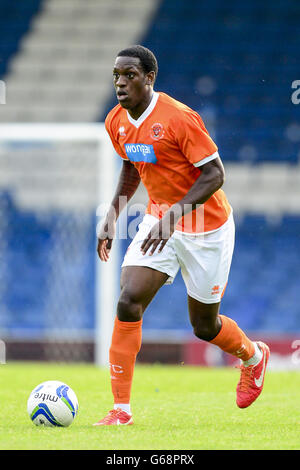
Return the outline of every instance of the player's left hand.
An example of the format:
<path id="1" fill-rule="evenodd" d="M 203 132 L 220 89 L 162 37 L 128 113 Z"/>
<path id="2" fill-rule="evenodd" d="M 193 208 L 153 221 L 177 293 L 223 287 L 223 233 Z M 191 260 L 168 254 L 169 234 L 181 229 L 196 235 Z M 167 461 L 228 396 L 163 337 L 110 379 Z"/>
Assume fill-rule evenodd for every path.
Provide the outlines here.
<path id="1" fill-rule="evenodd" d="M 171 221 L 169 217 L 164 216 L 163 218 L 158 221 L 151 229 L 147 236 L 144 240 L 141 246 L 141 250 L 144 256 L 151 247 L 151 249 L 149 253 L 150 257 L 155 251 L 158 247 L 158 252 L 161 252 L 164 247 L 169 239 L 172 235 L 174 233 L 176 224 L 175 221 Z"/>

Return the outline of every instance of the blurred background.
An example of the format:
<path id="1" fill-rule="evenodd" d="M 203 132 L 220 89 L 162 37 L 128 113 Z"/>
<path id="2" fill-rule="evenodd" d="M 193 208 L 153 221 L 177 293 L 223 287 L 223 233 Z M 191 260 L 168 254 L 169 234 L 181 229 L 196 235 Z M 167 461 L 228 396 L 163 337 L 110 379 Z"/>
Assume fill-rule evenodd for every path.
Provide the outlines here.
<path id="1" fill-rule="evenodd" d="M 138 43 L 149 47 L 157 56 L 159 67 L 156 90 L 166 92 L 199 112 L 218 147 L 227 175 L 224 188 L 233 207 L 236 221 L 236 245 L 228 286 L 222 304 L 222 313 L 231 317 L 254 339 L 267 339 L 273 352 L 272 367 L 300 368 L 299 362 L 291 359 L 300 335 L 300 173 L 300 5 L 297 0 L 258 1 L 184 0 L 0 0 L 0 77 L 1 81 L 0 128 L 6 123 L 101 123 L 112 106 L 116 104 L 112 84 L 112 68 L 117 52 L 127 46 Z M 96 291 L 95 227 L 97 222 L 96 209 L 98 205 L 97 152 L 93 141 L 71 142 L 14 140 L 0 140 L 0 337 L 6 347 L 6 359 L 74 361 L 95 361 Z M 179 273 L 172 287 L 163 287 L 145 313 L 143 341 L 138 361 L 211 365 L 229 364 L 231 359 L 212 346 L 194 339 L 189 325 L 185 287 Z M 141 186 L 132 202 L 145 202 L 145 192 Z M 120 261 L 130 240 L 123 240 L 120 246 Z"/>

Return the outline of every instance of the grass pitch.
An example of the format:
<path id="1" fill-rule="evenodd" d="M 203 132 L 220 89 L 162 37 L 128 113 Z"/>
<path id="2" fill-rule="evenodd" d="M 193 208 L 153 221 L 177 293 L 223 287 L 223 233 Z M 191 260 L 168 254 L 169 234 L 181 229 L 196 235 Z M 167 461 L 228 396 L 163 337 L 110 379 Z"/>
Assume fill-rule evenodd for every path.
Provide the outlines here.
<path id="1" fill-rule="evenodd" d="M 132 408 L 135 424 L 131 426 L 93 427 L 92 423 L 103 417 L 112 406 L 109 376 L 108 370 L 85 364 L 73 365 L 46 363 L 24 363 L 0 364 L 0 449 L 5 450 L 153 450 L 224 449 L 228 450 L 265 449 L 285 449 L 294 450 L 300 448 L 300 372 L 267 372 L 263 393 L 251 407 L 240 411 L 235 404 L 235 389 L 239 376 L 239 370 L 228 368 L 203 368 L 183 366 L 140 365 L 136 366 L 132 397 Z M 36 427 L 28 418 L 26 405 L 29 394 L 36 385 L 47 380 L 62 380 L 75 390 L 79 401 L 79 413 L 70 428 L 48 428 Z"/>

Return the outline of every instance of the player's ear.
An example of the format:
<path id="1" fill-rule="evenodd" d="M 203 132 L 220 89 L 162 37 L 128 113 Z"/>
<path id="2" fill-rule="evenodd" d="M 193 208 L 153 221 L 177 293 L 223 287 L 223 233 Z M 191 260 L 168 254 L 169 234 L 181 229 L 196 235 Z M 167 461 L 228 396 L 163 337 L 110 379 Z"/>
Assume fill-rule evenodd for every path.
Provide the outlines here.
<path id="1" fill-rule="evenodd" d="M 156 72 L 152 71 L 148 73 L 147 73 L 146 77 L 146 81 L 147 85 L 152 85 L 153 87 L 155 80 L 155 73 Z"/>

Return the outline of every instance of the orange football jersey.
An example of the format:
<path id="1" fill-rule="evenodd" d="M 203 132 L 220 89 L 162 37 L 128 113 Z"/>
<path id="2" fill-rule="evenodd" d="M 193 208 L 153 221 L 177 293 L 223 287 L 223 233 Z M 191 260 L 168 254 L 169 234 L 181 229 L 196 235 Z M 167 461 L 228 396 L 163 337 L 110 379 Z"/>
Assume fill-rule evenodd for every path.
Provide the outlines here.
<path id="1" fill-rule="evenodd" d="M 179 201 L 184 197 L 201 173 L 201 165 L 205 164 L 218 156 L 217 147 L 209 135 L 199 114 L 190 108 L 164 93 L 154 92 L 150 104 L 140 117 L 136 120 L 119 104 L 110 111 L 105 121 L 106 128 L 116 152 L 125 160 L 130 160 L 138 170 L 142 181 L 148 193 L 149 201 L 146 212 L 160 219 L 171 205 Z M 223 190 L 219 189 L 203 204 L 180 219 L 175 229 L 190 233 L 201 233 L 215 230 L 225 223 L 231 211 L 229 203 Z"/>

